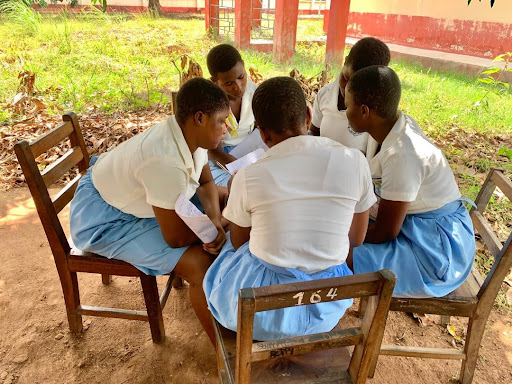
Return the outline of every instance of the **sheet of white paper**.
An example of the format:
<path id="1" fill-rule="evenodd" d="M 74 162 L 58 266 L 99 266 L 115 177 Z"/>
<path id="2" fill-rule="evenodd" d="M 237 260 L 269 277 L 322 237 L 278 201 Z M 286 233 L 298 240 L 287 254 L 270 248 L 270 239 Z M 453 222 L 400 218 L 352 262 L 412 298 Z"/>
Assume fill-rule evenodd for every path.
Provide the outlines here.
<path id="1" fill-rule="evenodd" d="M 256 149 L 263 148 L 265 152 L 268 148 L 261 138 L 260 132 L 258 129 L 254 129 L 253 132 L 232 150 L 230 154 L 238 159 L 256 150 Z"/>
<path id="2" fill-rule="evenodd" d="M 246 166 L 255 162 L 265 154 L 265 150 L 262 148 L 260 148 L 230 163 L 226 164 L 226 167 L 229 171 L 232 174 Z"/>
<path id="3" fill-rule="evenodd" d="M 175 208 L 176 213 L 198 237 L 204 243 L 210 243 L 217 237 L 218 231 L 207 215 L 203 214 L 197 207 L 184 196 L 181 193 L 176 201 Z"/>

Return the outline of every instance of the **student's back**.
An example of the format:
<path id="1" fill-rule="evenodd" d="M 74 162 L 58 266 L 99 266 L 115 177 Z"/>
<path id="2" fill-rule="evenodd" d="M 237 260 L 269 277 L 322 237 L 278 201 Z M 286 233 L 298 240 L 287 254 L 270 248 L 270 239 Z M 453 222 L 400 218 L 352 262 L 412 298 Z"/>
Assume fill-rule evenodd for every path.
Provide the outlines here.
<path id="1" fill-rule="evenodd" d="M 241 170 L 233 184 L 231 200 L 238 201 L 238 195 L 243 192 L 246 196 L 243 207 L 229 205 L 224 215 L 236 223 L 240 223 L 250 216 L 251 234 L 249 245 L 252 253 L 261 259 L 278 266 L 294 268 L 308 272 L 317 272 L 343 262 L 348 254 L 349 246 L 348 235 L 353 214 L 374 199 L 370 184 L 364 183 L 370 179 L 366 158 L 359 151 L 345 147 L 327 138 L 304 136 L 297 136 L 288 139 L 270 148 L 263 158 Z"/>

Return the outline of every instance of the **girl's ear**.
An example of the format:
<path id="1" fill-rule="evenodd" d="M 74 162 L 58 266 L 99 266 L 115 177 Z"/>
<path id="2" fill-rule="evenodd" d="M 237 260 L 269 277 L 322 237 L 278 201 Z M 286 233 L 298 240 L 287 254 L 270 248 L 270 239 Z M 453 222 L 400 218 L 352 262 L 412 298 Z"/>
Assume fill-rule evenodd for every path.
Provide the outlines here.
<path id="1" fill-rule="evenodd" d="M 362 104 L 361 107 L 361 115 L 363 119 L 369 119 L 370 117 L 370 110 L 368 106 L 364 104 Z"/>
<path id="2" fill-rule="evenodd" d="M 202 125 L 204 118 L 204 114 L 201 112 L 199 111 L 195 113 L 194 117 L 194 121 L 196 125 Z"/>
<path id="3" fill-rule="evenodd" d="M 269 146 L 268 144 L 271 140 L 271 137 L 268 132 L 260 127 L 257 128 L 259 129 L 261 138 L 266 145 Z"/>
<path id="4" fill-rule="evenodd" d="M 310 124 L 312 119 L 312 109 L 311 104 L 310 102 L 306 100 L 307 113 L 306 118 L 306 130 L 309 129 Z"/>

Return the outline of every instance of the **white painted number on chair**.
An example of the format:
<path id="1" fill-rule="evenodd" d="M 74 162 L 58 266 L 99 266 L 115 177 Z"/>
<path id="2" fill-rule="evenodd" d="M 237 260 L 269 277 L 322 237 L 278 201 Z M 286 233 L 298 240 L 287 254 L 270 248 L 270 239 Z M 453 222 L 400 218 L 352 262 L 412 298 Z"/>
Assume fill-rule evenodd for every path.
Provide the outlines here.
<path id="1" fill-rule="evenodd" d="M 313 293 L 310 298 L 310 301 L 312 304 L 321 302 L 322 301 L 322 297 L 318 294 L 321 293 L 321 290 L 317 290 L 319 291 Z"/>
<path id="2" fill-rule="evenodd" d="M 337 288 L 330 288 L 330 289 L 326 296 L 330 298 L 331 300 L 335 300 L 334 299 L 337 295 Z"/>
<path id="3" fill-rule="evenodd" d="M 304 293 L 305 292 L 299 292 L 299 293 L 293 296 L 293 298 L 299 299 L 298 300 L 297 304 L 295 304 L 296 306 L 301 305 L 303 304 L 302 299 L 303 301 Z"/>

